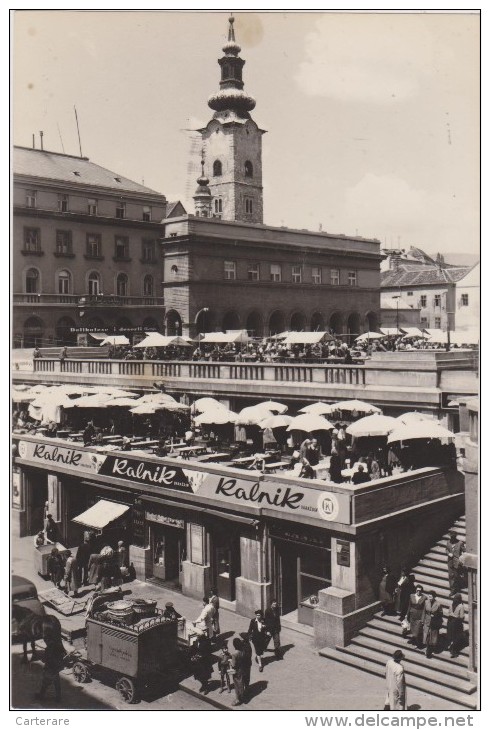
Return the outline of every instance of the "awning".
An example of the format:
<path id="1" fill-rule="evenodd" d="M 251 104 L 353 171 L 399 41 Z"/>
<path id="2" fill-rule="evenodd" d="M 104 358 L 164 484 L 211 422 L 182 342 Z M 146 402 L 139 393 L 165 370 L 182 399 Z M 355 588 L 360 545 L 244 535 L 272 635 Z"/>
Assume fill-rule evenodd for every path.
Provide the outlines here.
<path id="1" fill-rule="evenodd" d="M 322 331 L 317 331 L 313 332 L 289 332 L 284 340 L 284 344 L 316 344 L 323 340 L 332 340 L 333 338 L 328 332 Z"/>
<path id="2" fill-rule="evenodd" d="M 389 336 L 396 336 L 401 335 L 403 334 L 401 330 L 396 328 L 397 327 L 380 327 L 380 330 L 384 335 Z"/>
<path id="3" fill-rule="evenodd" d="M 200 341 L 203 344 L 213 343 L 215 344 L 238 343 L 248 343 L 251 339 L 248 335 L 247 331 L 243 330 L 239 331 L 229 331 L 225 333 L 221 332 L 211 333 L 206 333 Z"/>
<path id="4" fill-rule="evenodd" d="M 116 346 L 127 345 L 129 344 L 129 339 L 124 335 L 107 335 L 100 343 L 101 346 L 109 344 L 116 345 Z"/>
<path id="5" fill-rule="evenodd" d="M 129 506 L 105 500 L 99 500 L 96 504 L 72 520 L 74 522 L 91 528 L 100 530 L 123 515 L 129 510 Z"/>
<path id="6" fill-rule="evenodd" d="M 415 327 L 403 327 L 402 325 L 402 329 L 405 333 L 404 337 L 410 338 L 408 337 L 428 338 L 428 335 L 420 330 L 419 328 Z"/>

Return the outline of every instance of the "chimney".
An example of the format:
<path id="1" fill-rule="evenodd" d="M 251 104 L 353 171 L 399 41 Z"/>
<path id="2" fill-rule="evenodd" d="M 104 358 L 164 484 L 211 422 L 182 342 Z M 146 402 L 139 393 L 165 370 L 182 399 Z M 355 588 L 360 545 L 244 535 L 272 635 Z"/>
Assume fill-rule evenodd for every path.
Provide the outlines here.
<path id="1" fill-rule="evenodd" d="M 35 134 L 33 134 L 32 137 L 32 148 L 35 149 L 36 149 L 35 144 Z"/>
<path id="2" fill-rule="evenodd" d="M 40 131 L 40 147 L 42 151 L 43 149 L 43 131 Z"/>

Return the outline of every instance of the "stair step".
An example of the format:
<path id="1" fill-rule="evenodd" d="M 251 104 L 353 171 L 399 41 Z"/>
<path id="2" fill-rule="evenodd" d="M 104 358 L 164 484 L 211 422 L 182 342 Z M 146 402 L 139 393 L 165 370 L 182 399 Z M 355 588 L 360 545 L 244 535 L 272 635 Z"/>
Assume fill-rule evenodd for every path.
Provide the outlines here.
<path id="1" fill-rule="evenodd" d="M 371 627 L 379 630 L 396 637 L 398 641 L 403 641 L 400 621 L 395 617 L 394 621 L 386 620 L 391 617 L 386 616 L 382 616 L 378 615 L 374 616 L 359 633 L 366 630 Z M 469 656 L 469 649 L 466 647 L 460 651 L 460 655 L 467 657 Z M 446 622 L 442 625 L 443 633 L 445 633 L 446 626 Z M 467 623 L 464 628 L 468 628 Z"/>
<path id="2" fill-rule="evenodd" d="M 441 697 L 458 705 L 472 709 L 477 709 L 477 699 L 475 693 L 469 694 L 448 688 L 442 685 L 437 684 L 437 681 L 428 681 L 409 675 L 407 679 L 408 688 L 413 687 L 421 690 L 429 694 Z M 348 651 L 348 648 L 338 647 L 336 650 L 325 648 L 318 653 L 322 656 L 381 677 L 385 678 L 385 665 L 372 660 L 365 656 L 359 656 Z"/>
<path id="3" fill-rule="evenodd" d="M 430 660 L 421 652 L 410 645 L 404 645 L 403 650 L 408 659 L 416 664 L 428 665 L 443 672 L 447 673 L 451 676 L 457 676 L 462 679 L 467 679 L 468 665 L 464 658 L 458 657 L 452 659 L 447 652 L 435 653 Z M 358 643 L 383 652 L 391 656 L 393 652 L 396 648 L 400 648 L 400 636 L 397 637 L 393 634 L 388 634 L 378 629 L 371 628 L 367 628 L 360 631 L 358 635 L 354 637 L 352 643 Z"/>
<path id="4" fill-rule="evenodd" d="M 421 566 L 431 568 L 447 575 L 447 560 L 428 554 L 423 558 L 421 559 L 417 565 L 417 568 Z"/>

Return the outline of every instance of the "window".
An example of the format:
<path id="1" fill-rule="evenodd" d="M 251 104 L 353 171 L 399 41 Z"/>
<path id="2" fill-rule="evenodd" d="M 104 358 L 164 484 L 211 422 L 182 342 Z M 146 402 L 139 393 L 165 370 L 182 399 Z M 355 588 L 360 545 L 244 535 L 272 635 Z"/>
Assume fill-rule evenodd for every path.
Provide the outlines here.
<path id="1" fill-rule="evenodd" d="M 124 297 L 128 295 L 129 280 L 127 274 L 121 273 L 117 276 L 116 283 L 116 294 L 119 296 Z"/>
<path id="2" fill-rule="evenodd" d="M 178 272 L 178 267 L 176 265 L 172 265 L 171 270 L 172 275 L 175 277 L 177 276 Z"/>
<path id="3" fill-rule="evenodd" d="M 441 295 L 435 295 L 434 298 L 434 306 L 436 307 L 440 307 L 441 305 Z"/>
<path id="4" fill-rule="evenodd" d="M 245 177 L 253 177 L 253 166 L 251 161 L 247 160 L 245 163 Z"/>
<path id="5" fill-rule="evenodd" d="M 58 294 L 71 294 L 71 276 L 70 272 L 66 270 L 63 270 L 57 273 L 57 290 Z"/>
<path id="6" fill-rule="evenodd" d="M 321 267 L 312 267 L 312 280 L 313 284 L 321 284 Z"/>
<path id="7" fill-rule="evenodd" d="M 101 238 L 100 234 L 87 234 L 86 241 L 87 252 L 86 255 L 89 258 L 101 258 Z"/>
<path id="8" fill-rule="evenodd" d="M 428 325 L 428 318 L 426 317 L 421 317 L 420 319 L 421 325 L 426 326 Z"/>
<path id="9" fill-rule="evenodd" d="M 58 197 L 58 210 L 63 213 L 68 212 L 69 208 L 69 196 L 65 194 L 59 194 Z"/>
<path id="10" fill-rule="evenodd" d="M 91 296 L 98 296 L 100 293 L 100 276 L 98 272 L 91 272 L 88 278 L 88 294 Z"/>
<path id="11" fill-rule="evenodd" d="M 213 176 L 221 176 L 222 174 L 222 164 L 220 160 L 215 160 L 213 164 Z"/>
<path id="12" fill-rule="evenodd" d="M 39 272 L 35 269 L 30 269 L 26 272 L 25 279 L 25 289 L 26 293 L 31 294 L 38 293 L 39 289 Z"/>
<path id="13" fill-rule="evenodd" d="M 253 199 L 251 198 L 245 198 L 245 212 L 248 214 L 252 214 L 253 212 Z"/>
<path id="14" fill-rule="evenodd" d="M 302 279 L 302 270 L 301 265 L 293 265 L 292 268 L 292 279 L 293 283 L 301 283 Z"/>
<path id="15" fill-rule="evenodd" d="M 154 291 L 153 278 L 151 275 L 147 275 L 144 277 L 143 284 L 143 292 L 144 296 L 153 296 Z"/>
<path id="16" fill-rule="evenodd" d="M 217 213 L 222 213 L 223 207 L 222 203 L 223 203 L 222 199 L 220 198 L 216 198 L 214 201 L 214 212 Z"/>
<path id="17" fill-rule="evenodd" d="M 26 190 L 26 207 L 32 208 L 36 208 L 37 204 L 37 192 L 34 190 Z"/>
<path id="18" fill-rule="evenodd" d="M 236 262 L 232 261 L 225 261 L 224 264 L 224 278 L 228 280 L 235 280 L 236 278 Z"/>
<path id="19" fill-rule="evenodd" d="M 282 278 L 281 265 L 279 264 L 271 264 L 270 267 L 270 280 L 274 282 L 281 282 Z"/>
<path id="20" fill-rule="evenodd" d="M 331 271 L 330 282 L 332 286 L 336 286 L 340 284 L 340 270 L 338 269 L 331 269 Z"/>
<path id="21" fill-rule="evenodd" d="M 142 217 L 143 221 L 151 221 L 152 217 L 152 210 L 150 206 L 143 206 L 143 210 Z"/>
<path id="22" fill-rule="evenodd" d="M 118 260 L 129 260 L 129 241 L 128 237 L 122 236 L 115 236 L 115 249 L 114 258 Z"/>
<path id="23" fill-rule="evenodd" d="M 126 214 L 126 204 L 123 202 L 119 202 L 116 206 L 116 218 L 123 219 L 125 218 Z"/>
<path id="24" fill-rule="evenodd" d="M 24 228 L 24 251 L 32 253 L 36 253 L 41 251 L 41 244 L 40 229 L 36 228 Z"/>
<path id="25" fill-rule="evenodd" d="M 156 261 L 156 253 L 155 255 L 156 248 L 155 241 L 150 239 L 143 239 L 142 244 L 142 261 L 148 263 L 152 263 Z"/>
<path id="26" fill-rule="evenodd" d="M 413 296 L 413 291 L 408 291 L 407 294 L 407 296 Z"/>
<path id="27" fill-rule="evenodd" d="M 348 271 L 348 285 L 351 286 L 356 286 L 357 284 L 357 272 L 352 271 Z"/>
<path id="28" fill-rule="evenodd" d="M 435 317 L 435 327 L 436 329 L 440 329 L 441 327 L 441 318 L 439 317 Z"/>
<path id="29" fill-rule="evenodd" d="M 464 306 L 468 306 L 469 304 L 469 295 L 466 293 L 465 293 L 461 295 L 461 305 Z"/>
<path id="30" fill-rule="evenodd" d="M 249 265 L 248 272 L 248 280 L 253 281 L 258 281 L 260 277 L 260 270 L 259 265 L 258 263 L 254 263 Z"/>
<path id="31" fill-rule="evenodd" d="M 425 308 L 427 305 L 427 296 L 425 295 L 421 295 L 420 300 L 420 307 Z"/>
<path id="32" fill-rule="evenodd" d="M 56 254 L 61 255 L 72 255 L 72 232 L 70 231 L 56 230 Z"/>
<path id="33" fill-rule="evenodd" d="M 97 215 L 98 211 L 98 201 L 95 199 L 88 199 L 88 214 L 91 215 Z"/>

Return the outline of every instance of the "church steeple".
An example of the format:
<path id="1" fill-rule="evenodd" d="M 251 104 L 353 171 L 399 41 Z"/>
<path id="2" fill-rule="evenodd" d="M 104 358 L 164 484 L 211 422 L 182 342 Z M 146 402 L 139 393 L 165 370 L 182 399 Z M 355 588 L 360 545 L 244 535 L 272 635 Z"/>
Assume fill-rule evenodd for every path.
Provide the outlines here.
<path id="1" fill-rule="evenodd" d="M 200 130 L 206 162 L 206 171 L 209 178 L 209 188 L 207 182 L 196 191 L 196 215 L 207 215 L 201 210 L 198 214 L 197 209 L 201 202 L 202 187 L 210 190 L 212 201 L 211 215 L 224 220 L 263 223 L 262 152 L 262 136 L 264 132 L 251 117 L 250 113 L 255 107 L 255 100 L 243 90 L 244 84 L 242 74 L 245 62 L 239 55 L 241 50 L 235 38 L 235 18 L 231 16 L 228 22 L 228 39 L 223 48 L 224 55 L 217 60 L 221 70 L 220 90 L 209 98 L 208 105 L 214 112 L 213 117 L 206 126 Z"/>
<path id="2" fill-rule="evenodd" d="M 220 91 L 209 98 L 208 103 L 209 107 L 217 112 L 228 110 L 232 111 L 242 118 L 248 118 L 250 111 L 254 109 L 256 103 L 254 98 L 247 94 L 243 90 L 244 83 L 242 77 L 242 72 L 245 61 L 238 56 L 242 48 L 236 43 L 234 29 L 234 17 L 230 15 L 229 22 L 228 41 L 223 47 L 224 56 L 218 60 L 221 70 Z"/>
<path id="3" fill-rule="evenodd" d="M 195 204 L 195 214 L 199 217 L 211 217 L 212 198 L 212 194 L 208 186 L 209 184 L 209 179 L 205 176 L 204 169 L 204 155 L 202 155 L 201 162 L 201 175 L 197 180 L 198 186 L 193 197 Z"/>

